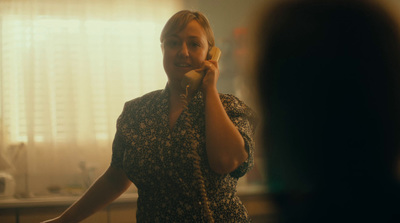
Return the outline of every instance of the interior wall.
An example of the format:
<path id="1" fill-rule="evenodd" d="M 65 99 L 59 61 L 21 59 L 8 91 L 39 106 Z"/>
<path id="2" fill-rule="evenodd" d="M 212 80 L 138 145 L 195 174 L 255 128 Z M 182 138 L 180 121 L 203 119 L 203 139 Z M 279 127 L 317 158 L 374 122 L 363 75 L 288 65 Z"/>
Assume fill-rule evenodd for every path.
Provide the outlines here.
<path id="1" fill-rule="evenodd" d="M 264 0 L 251 0 L 247 1 L 239 0 L 188 0 L 183 2 L 183 9 L 196 10 L 200 11 L 208 17 L 214 32 L 216 40 L 216 45 L 221 49 L 222 53 L 219 63 L 220 69 L 220 78 L 218 82 L 218 88 L 221 93 L 231 93 L 240 96 L 238 78 L 240 71 L 239 67 L 241 62 L 240 55 L 242 48 L 240 40 L 246 33 L 245 29 L 247 29 L 256 9 L 266 1 Z"/>

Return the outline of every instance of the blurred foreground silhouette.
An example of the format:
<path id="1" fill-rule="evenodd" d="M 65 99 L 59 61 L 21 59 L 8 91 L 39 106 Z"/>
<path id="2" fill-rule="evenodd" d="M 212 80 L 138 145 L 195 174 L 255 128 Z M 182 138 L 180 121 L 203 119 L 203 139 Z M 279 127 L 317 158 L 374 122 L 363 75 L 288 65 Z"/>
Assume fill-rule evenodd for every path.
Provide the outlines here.
<path id="1" fill-rule="evenodd" d="M 400 222 L 400 190 L 398 176 L 398 166 L 400 131 L 400 51 L 399 26 L 394 16 L 381 1 L 351 0 L 342 1 L 326 0 L 312 0 L 294 1 L 280 0 L 268 5 L 263 13 L 255 30 L 256 60 L 254 65 L 259 98 L 264 117 L 264 127 L 263 138 L 266 149 L 268 187 L 279 209 L 279 222 Z"/>

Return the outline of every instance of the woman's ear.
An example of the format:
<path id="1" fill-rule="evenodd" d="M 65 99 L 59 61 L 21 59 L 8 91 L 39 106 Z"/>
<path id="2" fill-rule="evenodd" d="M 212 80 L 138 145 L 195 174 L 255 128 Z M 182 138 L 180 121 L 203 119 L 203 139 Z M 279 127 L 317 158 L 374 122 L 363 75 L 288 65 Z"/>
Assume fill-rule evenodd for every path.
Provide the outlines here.
<path id="1" fill-rule="evenodd" d="M 163 43 L 160 44 L 162 55 L 164 54 L 164 47 Z"/>

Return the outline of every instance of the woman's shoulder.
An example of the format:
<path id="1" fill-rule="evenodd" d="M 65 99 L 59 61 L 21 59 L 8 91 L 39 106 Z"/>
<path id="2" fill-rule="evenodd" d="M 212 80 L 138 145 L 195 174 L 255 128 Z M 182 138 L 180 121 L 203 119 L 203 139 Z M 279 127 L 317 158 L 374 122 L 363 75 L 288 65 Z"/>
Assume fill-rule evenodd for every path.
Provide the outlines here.
<path id="1" fill-rule="evenodd" d="M 219 93 L 220 99 L 225 108 L 229 108 L 246 109 L 251 109 L 245 102 L 240 99 L 236 96 L 231 94 L 227 94 Z"/>
<path id="2" fill-rule="evenodd" d="M 147 105 L 152 103 L 155 100 L 159 99 L 162 94 L 164 90 L 156 90 L 151 92 L 150 92 L 126 102 L 125 105 L 125 107 L 134 107 L 144 105 L 142 106 L 147 106 Z"/>
<path id="3" fill-rule="evenodd" d="M 252 119 L 256 119 L 257 116 L 254 110 L 250 107 L 242 100 L 237 97 L 237 96 L 230 94 L 224 94 L 220 93 L 220 99 L 228 115 L 234 114 L 238 115 L 239 114 L 243 114 L 250 117 Z"/>
<path id="4" fill-rule="evenodd" d="M 246 129 L 250 131 L 254 134 L 256 129 L 259 118 L 255 111 L 243 101 L 237 97 L 231 94 L 220 94 L 220 99 L 223 106 L 227 114 L 232 121 L 235 125 L 236 126 L 241 129 L 240 131 L 244 131 L 243 129 Z"/>
<path id="5" fill-rule="evenodd" d="M 241 100 L 236 96 L 232 94 L 223 93 L 219 93 L 219 94 L 221 101 L 230 101 L 228 100 L 233 101 L 231 100 L 243 101 Z"/>
<path id="6" fill-rule="evenodd" d="M 123 108 L 123 110 L 118 120 L 122 122 L 129 120 L 132 120 L 132 117 L 138 117 L 138 115 L 142 114 L 148 114 L 154 111 L 156 105 L 159 105 L 158 106 L 162 104 L 160 100 L 161 99 L 166 97 L 163 97 L 163 90 L 156 90 L 151 92 L 150 92 L 126 102 Z"/>

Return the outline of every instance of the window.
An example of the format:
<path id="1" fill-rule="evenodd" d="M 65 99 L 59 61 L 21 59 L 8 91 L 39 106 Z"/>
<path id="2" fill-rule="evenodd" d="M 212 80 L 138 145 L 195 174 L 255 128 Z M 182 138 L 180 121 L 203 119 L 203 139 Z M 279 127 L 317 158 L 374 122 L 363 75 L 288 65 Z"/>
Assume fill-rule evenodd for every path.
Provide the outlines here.
<path id="1" fill-rule="evenodd" d="M 10 159 L 15 166 L 17 179 L 27 177 L 30 190 L 37 193 L 45 193 L 48 186 L 74 184 L 81 180 L 76 178 L 82 170 L 82 160 L 99 175 L 110 162 L 112 140 L 115 133 L 115 122 L 122 110 L 124 102 L 156 89 L 164 88 L 167 79 L 162 66 L 162 57 L 159 38 L 162 28 L 167 20 L 177 9 L 179 5 L 178 1 L 165 3 L 161 0 L 143 1 L 45 1 L 6 1 L 0 4 L 1 13 L 0 18 L 0 63 L 0 152 Z"/>

